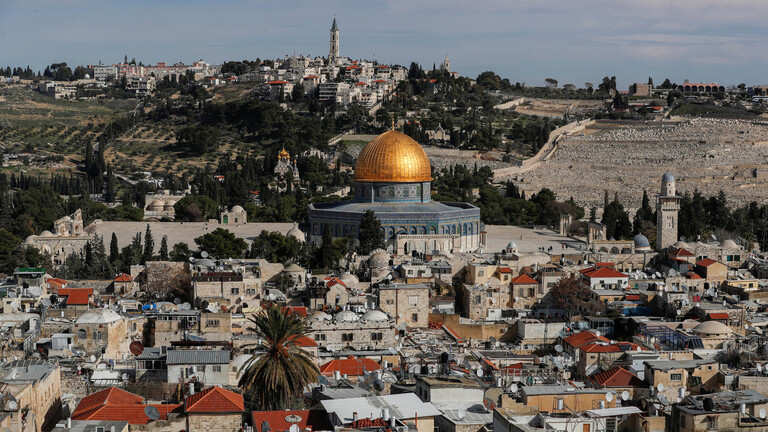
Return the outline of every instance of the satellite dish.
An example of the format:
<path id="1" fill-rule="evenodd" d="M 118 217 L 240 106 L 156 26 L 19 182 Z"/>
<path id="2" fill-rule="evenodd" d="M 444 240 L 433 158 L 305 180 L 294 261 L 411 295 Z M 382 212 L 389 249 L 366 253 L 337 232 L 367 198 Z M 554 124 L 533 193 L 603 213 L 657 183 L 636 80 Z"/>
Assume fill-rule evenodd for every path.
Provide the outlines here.
<path id="1" fill-rule="evenodd" d="M 40 287 L 35 286 L 28 288 L 28 293 L 33 297 L 39 297 L 42 293 L 42 291 Z"/>
<path id="2" fill-rule="evenodd" d="M 93 362 L 97 361 L 96 360 L 96 356 L 95 355 L 91 355 L 90 357 L 90 361 Z"/>
<path id="3" fill-rule="evenodd" d="M 656 387 L 659 392 L 662 392 L 664 389 L 665 388 L 663 384 L 661 383 L 659 383 Z"/>
<path id="4" fill-rule="evenodd" d="M 608 403 L 609 402 L 613 401 L 614 397 L 612 393 L 611 392 L 607 392 L 605 395 L 605 399 Z"/>
<path id="5" fill-rule="evenodd" d="M 379 379 L 376 379 L 373 384 L 374 389 L 377 391 L 383 391 L 385 388 L 385 386 L 384 382 Z"/>
<path id="6" fill-rule="evenodd" d="M 556 345 L 555 347 L 555 351 L 559 353 L 562 353 L 563 351 L 563 347 L 560 345 Z"/>
<path id="7" fill-rule="evenodd" d="M 160 418 L 160 414 L 157 408 L 153 406 L 149 405 L 147 405 L 144 410 L 145 415 L 150 419 L 153 420 L 157 420 Z"/>
<path id="8" fill-rule="evenodd" d="M 285 419 L 286 422 L 294 424 L 299 423 L 303 420 L 302 419 L 300 416 L 293 414 L 286 416 Z"/>
<path id="9" fill-rule="evenodd" d="M 202 251 L 201 253 L 201 257 L 203 258 L 207 258 L 208 256 L 208 252 L 206 251 Z"/>
<path id="10" fill-rule="evenodd" d="M 132 354 L 136 356 L 140 355 L 143 353 L 144 347 L 142 343 L 138 341 L 134 341 L 129 345 L 129 349 Z"/>
<path id="11" fill-rule="evenodd" d="M 622 392 L 621 397 L 623 401 L 625 401 L 629 400 L 630 395 L 628 391 L 626 391 L 626 390 Z"/>
<path id="12" fill-rule="evenodd" d="M 50 307 L 51 305 L 51 300 L 48 298 L 44 298 L 41 300 L 41 304 L 45 307 Z"/>
<path id="13" fill-rule="evenodd" d="M 598 338 L 599 337 L 602 335 L 600 331 L 596 331 L 595 334 Z"/>
<path id="14" fill-rule="evenodd" d="M 457 414 L 459 420 L 463 420 L 464 419 L 466 415 L 466 411 L 464 409 L 460 409 Z"/>
<path id="15" fill-rule="evenodd" d="M 191 304 L 186 302 L 179 305 L 179 309 L 182 310 L 190 310 L 191 308 Z"/>
<path id="16" fill-rule="evenodd" d="M 513 383 L 510 388 L 510 390 L 512 393 L 516 393 L 518 390 L 518 385 L 515 383 Z"/>
<path id="17" fill-rule="evenodd" d="M 17 401 L 13 400 L 12 400 L 10 401 L 9 401 L 7 406 L 10 411 L 14 411 L 18 408 L 18 404 Z"/>
<path id="18" fill-rule="evenodd" d="M 173 302 L 176 306 L 177 305 L 181 304 L 181 299 L 180 299 L 177 297 L 176 296 L 173 300 Z"/>
<path id="19" fill-rule="evenodd" d="M 16 298 L 17 296 L 16 292 L 14 291 L 8 291 L 7 294 L 8 297 L 11 298 Z"/>
<path id="20" fill-rule="evenodd" d="M 476 369 L 476 374 L 477 376 L 482 378 L 484 374 L 482 368 L 478 367 L 477 371 Z"/>
<path id="21" fill-rule="evenodd" d="M 765 419 L 766 417 L 766 411 L 765 409 L 761 409 L 759 412 L 759 415 L 761 419 Z"/>
<path id="22" fill-rule="evenodd" d="M 129 375 L 127 373 L 123 373 L 125 374 L 122 374 L 122 379 L 125 381 L 129 379 Z"/>

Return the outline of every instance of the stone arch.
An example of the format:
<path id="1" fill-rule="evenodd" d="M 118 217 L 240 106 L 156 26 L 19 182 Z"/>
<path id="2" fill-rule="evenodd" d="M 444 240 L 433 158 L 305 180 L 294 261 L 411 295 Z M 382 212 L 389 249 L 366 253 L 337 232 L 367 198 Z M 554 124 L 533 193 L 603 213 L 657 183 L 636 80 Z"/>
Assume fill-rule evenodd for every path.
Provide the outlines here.
<path id="1" fill-rule="evenodd" d="M 389 230 L 389 234 L 388 238 L 393 238 L 395 235 L 395 231 L 394 227 L 390 227 Z"/>
<path id="2" fill-rule="evenodd" d="M 706 87 L 706 92 L 710 92 L 712 91 L 712 87 L 708 85 Z"/>
<path id="3" fill-rule="evenodd" d="M 457 229 L 456 225 L 452 225 L 451 228 L 451 234 L 456 234 L 456 227 Z"/>
<path id="4" fill-rule="evenodd" d="M 414 235 L 418 234 L 418 228 L 416 226 L 412 226 L 410 232 L 411 230 L 411 234 Z"/>
<path id="5" fill-rule="evenodd" d="M 615 254 L 619 254 L 620 252 L 618 248 L 618 247 L 615 246 L 610 249 L 610 253 Z"/>
<path id="6" fill-rule="evenodd" d="M 630 254 L 632 253 L 631 248 L 627 247 L 626 247 L 621 250 L 622 255 L 623 254 Z"/>
<path id="7" fill-rule="evenodd" d="M 419 233 L 423 235 L 426 234 L 426 228 L 422 226 L 423 227 L 420 227 Z"/>
<path id="8" fill-rule="evenodd" d="M 603 247 L 599 247 L 601 248 L 597 251 L 600 252 L 608 252 L 608 249 L 604 246 Z"/>

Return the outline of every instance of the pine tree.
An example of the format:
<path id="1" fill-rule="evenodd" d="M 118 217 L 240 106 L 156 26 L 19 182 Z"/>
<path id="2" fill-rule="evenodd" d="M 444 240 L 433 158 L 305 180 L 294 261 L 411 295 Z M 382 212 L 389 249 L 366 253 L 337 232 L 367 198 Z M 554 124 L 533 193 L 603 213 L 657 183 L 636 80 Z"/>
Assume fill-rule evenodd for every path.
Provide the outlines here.
<path id="1" fill-rule="evenodd" d="M 358 253 L 364 255 L 371 253 L 375 249 L 380 248 L 384 248 L 384 236 L 381 227 L 381 223 L 373 211 L 367 210 L 364 214 L 361 220 L 359 235 L 359 240 Z"/>
<path id="2" fill-rule="evenodd" d="M 160 258 L 161 260 L 166 261 L 169 259 L 169 255 L 167 237 L 165 234 L 162 238 L 159 252 Z"/>
<path id="3" fill-rule="evenodd" d="M 144 248 L 141 261 L 143 263 L 145 263 L 152 260 L 154 248 L 154 243 L 153 236 L 151 232 L 150 226 L 151 225 L 147 224 L 144 240 Z"/>
<path id="4" fill-rule="evenodd" d="M 110 261 L 114 266 L 119 258 L 119 253 L 118 242 L 116 234 L 113 231 L 110 243 L 110 250 L 109 259 Z"/>
<path id="5" fill-rule="evenodd" d="M 112 170 L 111 165 L 107 165 L 107 179 L 106 186 L 105 201 L 108 203 L 112 203 L 116 201 L 116 180 L 114 174 Z"/>

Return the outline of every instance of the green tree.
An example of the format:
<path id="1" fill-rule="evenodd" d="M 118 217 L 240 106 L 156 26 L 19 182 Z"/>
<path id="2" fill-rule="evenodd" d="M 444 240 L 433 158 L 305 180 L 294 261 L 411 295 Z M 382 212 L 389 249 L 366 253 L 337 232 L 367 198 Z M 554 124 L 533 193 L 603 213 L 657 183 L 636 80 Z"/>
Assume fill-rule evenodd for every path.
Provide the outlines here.
<path id="1" fill-rule="evenodd" d="M 381 222 L 376 216 L 374 212 L 370 210 L 366 210 L 361 220 L 358 240 L 360 241 L 357 250 L 358 254 L 367 255 L 376 249 L 385 247 L 384 238 L 384 234 L 381 227 Z"/>
<path id="2" fill-rule="evenodd" d="M 110 262 L 114 264 L 118 261 L 119 257 L 118 239 L 116 235 L 113 231 L 110 243 L 110 251 L 109 258 Z"/>
<path id="3" fill-rule="evenodd" d="M 254 326 L 251 330 L 264 341 L 263 353 L 252 357 L 241 368 L 242 373 L 239 383 L 248 399 L 253 399 L 258 410 L 278 410 L 290 408 L 289 404 L 292 398 L 300 396 L 306 387 L 317 379 L 319 370 L 307 353 L 298 346 L 297 340 L 309 334 L 309 327 L 296 315 L 288 314 L 275 305 L 268 307 L 249 319 Z"/>
<path id="4" fill-rule="evenodd" d="M 212 257 L 221 258 L 242 258 L 247 247 L 247 243 L 241 238 L 237 237 L 230 231 L 222 228 L 218 228 L 213 231 L 195 239 L 195 242 L 201 251 L 207 251 Z"/>
<path id="5" fill-rule="evenodd" d="M 162 238 L 160 247 L 159 252 L 160 259 L 163 261 L 167 261 L 169 258 L 168 243 L 168 239 L 166 234 Z"/>
<path id="6" fill-rule="evenodd" d="M 188 245 L 184 242 L 180 242 L 173 245 L 171 252 L 169 254 L 169 259 L 176 262 L 187 261 L 193 254 Z"/>
<path id="7" fill-rule="evenodd" d="M 9 275 L 13 270 L 13 252 L 21 242 L 21 240 L 8 231 L 0 228 L 0 265 L 2 265 L 2 271 Z"/>
<path id="8" fill-rule="evenodd" d="M 174 205 L 176 220 L 183 221 L 199 222 L 211 219 L 216 219 L 218 215 L 218 206 L 216 202 L 206 195 L 187 195 Z"/>
<path id="9" fill-rule="evenodd" d="M 142 257 L 142 264 L 152 260 L 154 248 L 154 241 L 152 233 L 149 224 L 147 224 L 144 239 L 144 247 Z"/>

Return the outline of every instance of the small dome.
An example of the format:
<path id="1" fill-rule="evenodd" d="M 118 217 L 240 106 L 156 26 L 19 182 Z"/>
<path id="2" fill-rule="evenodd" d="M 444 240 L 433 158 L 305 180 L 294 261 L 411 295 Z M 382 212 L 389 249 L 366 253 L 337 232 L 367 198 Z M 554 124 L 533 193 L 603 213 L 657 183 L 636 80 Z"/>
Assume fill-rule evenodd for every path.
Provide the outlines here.
<path id="1" fill-rule="evenodd" d="M 693 328 L 693 332 L 702 335 L 710 335 L 731 334 L 732 332 L 731 328 L 724 324 L 717 321 L 707 321 L 700 324 Z"/>
<path id="2" fill-rule="evenodd" d="M 252 355 L 248 354 L 242 354 L 235 357 L 230 364 L 231 370 L 235 370 L 234 371 L 239 373 L 240 369 L 252 358 Z"/>
<path id="3" fill-rule="evenodd" d="M 375 268 L 388 267 L 390 259 L 390 254 L 382 249 L 377 249 L 371 253 L 369 260 L 369 265 Z"/>
<path id="4" fill-rule="evenodd" d="M 238 205 L 236 205 L 231 208 L 230 212 L 245 212 L 244 208 Z"/>
<path id="5" fill-rule="evenodd" d="M 46 230 L 39 235 L 42 237 L 52 237 L 53 235 L 50 231 Z"/>
<path id="6" fill-rule="evenodd" d="M 356 289 L 359 283 L 359 279 L 354 275 L 349 273 L 343 273 L 339 278 L 346 286 L 348 288 L 352 289 Z"/>
<path id="7" fill-rule="evenodd" d="M 33 244 L 34 242 L 35 236 L 33 235 L 29 235 L 25 240 L 25 244 Z"/>
<path id="8" fill-rule="evenodd" d="M 72 221 L 71 217 L 69 216 L 64 216 L 64 217 L 60 219 L 63 221 Z"/>
<path id="9" fill-rule="evenodd" d="M 732 240 L 730 239 L 726 239 L 728 240 L 723 241 L 720 246 L 724 249 L 739 249 L 739 245 Z"/>
<path id="10" fill-rule="evenodd" d="M 161 207 L 165 205 L 165 202 L 161 200 L 157 199 L 154 199 L 150 204 L 150 206 L 161 206 Z"/>
<path id="11" fill-rule="evenodd" d="M 668 171 L 663 175 L 662 180 L 664 182 L 675 182 L 675 179 L 672 173 Z"/>
<path id="12" fill-rule="evenodd" d="M 675 248 L 681 249 L 681 248 L 685 249 L 689 249 L 690 247 L 688 244 L 682 241 L 679 241 L 672 245 Z"/>
<path id="13" fill-rule="evenodd" d="M 381 322 L 390 320 L 386 313 L 378 310 L 370 310 L 365 313 L 361 318 L 362 321 Z"/>
<path id="14" fill-rule="evenodd" d="M 210 259 L 202 258 L 203 259 L 198 259 L 194 264 L 194 266 L 205 267 L 214 267 L 215 263 L 211 260 Z"/>
<path id="15" fill-rule="evenodd" d="M 332 316 L 326 313 L 321 311 L 316 311 L 312 316 L 312 320 L 319 321 L 330 321 L 334 318 Z"/>
<path id="16" fill-rule="evenodd" d="M 512 241 L 510 241 L 507 245 L 506 249 L 516 249 L 517 247 L 516 243 Z"/>
<path id="17" fill-rule="evenodd" d="M 300 266 L 294 263 L 293 263 L 284 269 L 285 272 L 305 272 L 306 270 Z"/>
<path id="18" fill-rule="evenodd" d="M 641 234 L 637 234 L 633 239 L 634 244 L 636 249 L 645 249 L 650 248 L 650 244 L 649 241 L 646 236 L 645 236 Z"/>
<path id="19" fill-rule="evenodd" d="M 351 311 L 346 310 L 344 311 L 338 312 L 335 316 L 335 321 L 340 322 L 352 322 L 357 321 L 360 319 L 357 314 Z"/>
<path id="20" fill-rule="evenodd" d="M 293 237 L 300 241 L 304 242 L 306 238 L 304 233 L 294 224 L 294 227 L 292 228 L 288 231 L 286 236 Z"/>

